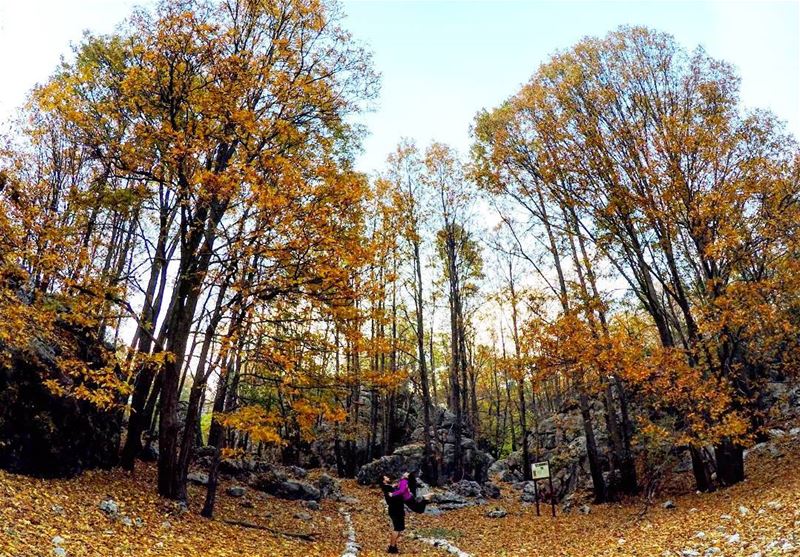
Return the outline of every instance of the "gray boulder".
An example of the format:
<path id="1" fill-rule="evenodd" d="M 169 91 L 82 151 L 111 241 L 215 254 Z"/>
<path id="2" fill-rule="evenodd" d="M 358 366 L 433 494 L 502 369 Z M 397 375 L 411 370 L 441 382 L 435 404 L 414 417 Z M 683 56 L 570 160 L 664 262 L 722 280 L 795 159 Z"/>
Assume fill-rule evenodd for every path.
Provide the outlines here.
<path id="1" fill-rule="evenodd" d="M 339 480 L 336 479 L 327 474 L 323 474 L 316 480 L 316 486 L 320 492 L 321 498 L 326 499 L 338 500 L 342 498 L 343 494 Z"/>
<path id="2" fill-rule="evenodd" d="M 242 497 L 246 494 L 246 488 L 239 486 L 232 486 L 226 489 L 226 493 L 231 497 L 237 498 Z"/>
<path id="3" fill-rule="evenodd" d="M 412 472 L 419 473 L 423 458 L 423 446 L 418 444 L 412 444 L 396 448 L 392 455 L 384 456 L 361 467 L 357 475 L 357 480 L 360 485 L 377 485 L 381 483 L 384 476 L 395 479 L 401 476 L 405 472 Z"/>
<path id="4" fill-rule="evenodd" d="M 486 500 L 481 497 L 469 499 L 459 494 L 449 490 L 436 493 L 432 496 L 431 501 L 441 510 L 445 511 L 463 508 L 468 506 L 485 504 Z"/>
<path id="5" fill-rule="evenodd" d="M 508 513 L 504 508 L 500 507 L 495 507 L 487 512 L 486 515 L 489 518 L 502 518 L 506 517 Z"/>
<path id="6" fill-rule="evenodd" d="M 286 467 L 286 471 L 292 476 L 299 479 L 303 479 L 307 477 L 308 473 L 305 469 L 299 466 L 290 465 Z"/>
<path id="7" fill-rule="evenodd" d="M 495 484 L 491 482 L 485 482 L 482 486 L 482 492 L 484 497 L 495 499 L 499 498 L 501 494 L 500 488 Z"/>
<path id="8" fill-rule="evenodd" d="M 462 481 L 452 484 L 450 489 L 453 492 L 464 497 L 468 497 L 472 498 L 481 496 L 483 492 L 481 485 L 474 481 L 466 480 L 460 480 Z"/>
<path id="9" fill-rule="evenodd" d="M 192 472 L 187 475 L 187 480 L 192 483 L 196 485 L 201 485 L 205 486 L 208 485 L 209 479 L 208 474 L 201 472 Z"/>
<path id="10" fill-rule="evenodd" d="M 309 483 L 302 481 L 284 479 L 278 475 L 268 473 L 256 474 L 249 485 L 255 489 L 267 493 L 281 499 L 294 500 L 310 500 L 319 501 L 322 497 L 319 489 Z"/>

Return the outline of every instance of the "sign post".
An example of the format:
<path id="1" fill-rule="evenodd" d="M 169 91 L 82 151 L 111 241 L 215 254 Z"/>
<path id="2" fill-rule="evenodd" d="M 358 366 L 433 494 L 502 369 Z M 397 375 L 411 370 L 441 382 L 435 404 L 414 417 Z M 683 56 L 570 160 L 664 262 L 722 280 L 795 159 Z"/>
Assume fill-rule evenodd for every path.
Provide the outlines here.
<path id="1" fill-rule="evenodd" d="M 536 502 L 537 517 L 540 515 L 539 506 L 538 487 L 537 485 L 539 480 L 547 479 L 549 482 L 551 498 L 552 517 L 556 517 L 555 504 L 555 500 L 553 490 L 552 477 L 550 471 L 549 461 L 531 463 L 531 473 L 534 484 L 534 491 Z"/>

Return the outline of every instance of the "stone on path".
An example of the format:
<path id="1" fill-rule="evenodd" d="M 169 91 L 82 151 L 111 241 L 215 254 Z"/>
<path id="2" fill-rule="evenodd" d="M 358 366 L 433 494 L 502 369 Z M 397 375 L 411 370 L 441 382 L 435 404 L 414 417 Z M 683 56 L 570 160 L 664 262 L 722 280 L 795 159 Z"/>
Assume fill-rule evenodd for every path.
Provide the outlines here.
<path id="1" fill-rule="evenodd" d="M 236 498 L 244 496 L 246 492 L 246 488 L 239 486 L 232 486 L 227 488 L 226 492 L 230 497 L 234 497 Z"/>
<path id="2" fill-rule="evenodd" d="M 486 513 L 487 518 L 502 518 L 506 517 L 508 513 L 504 508 L 500 507 L 495 507 Z"/>
<path id="3" fill-rule="evenodd" d="M 432 546 L 443 550 L 457 557 L 472 557 L 472 555 L 463 551 L 447 540 L 439 538 L 428 538 L 419 536 L 416 534 L 412 534 L 411 537 L 417 540 L 428 544 Z"/>
<path id="4" fill-rule="evenodd" d="M 340 507 L 339 512 L 343 517 L 347 530 L 347 541 L 344 552 L 341 555 L 341 557 L 357 557 L 360 550 L 360 546 L 356 541 L 356 534 L 350 514 L 344 507 Z"/>
<path id="5" fill-rule="evenodd" d="M 108 499 L 101 501 L 98 508 L 109 516 L 114 516 L 119 512 L 119 507 L 117 503 L 112 499 Z"/>

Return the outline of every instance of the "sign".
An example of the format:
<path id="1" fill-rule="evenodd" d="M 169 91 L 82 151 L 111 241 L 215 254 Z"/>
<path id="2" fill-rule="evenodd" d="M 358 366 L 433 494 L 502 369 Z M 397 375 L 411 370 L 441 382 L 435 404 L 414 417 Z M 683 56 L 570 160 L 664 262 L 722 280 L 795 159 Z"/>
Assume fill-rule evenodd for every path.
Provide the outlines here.
<path id="1" fill-rule="evenodd" d="M 549 462 L 545 461 L 541 462 L 533 463 L 531 464 L 532 480 L 538 480 L 550 478 Z"/>

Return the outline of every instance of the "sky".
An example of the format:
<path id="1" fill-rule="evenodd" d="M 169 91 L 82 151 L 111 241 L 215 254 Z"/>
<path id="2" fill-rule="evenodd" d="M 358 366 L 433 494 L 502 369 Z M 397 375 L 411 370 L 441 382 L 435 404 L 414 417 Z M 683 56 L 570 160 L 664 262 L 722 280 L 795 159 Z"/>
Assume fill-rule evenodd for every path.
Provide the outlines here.
<path id="1" fill-rule="evenodd" d="M 701 44 L 711 55 L 735 64 L 742 79 L 741 98 L 747 108 L 769 108 L 788 124 L 788 129 L 800 138 L 800 0 L 767 1 L 604 1 L 464 0 L 415 1 L 343 0 L 344 25 L 374 53 L 375 66 L 382 73 L 382 91 L 374 110 L 361 119 L 370 131 L 356 165 L 367 173 L 381 168 L 386 157 L 403 137 L 416 139 L 423 146 L 433 140 L 444 141 L 465 152 L 470 144 L 469 127 L 477 111 L 495 106 L 518 90 L 552 53 L 569 47 L 585 36 L 601 36 L 623 24 L 645 25 L 673 34 L 682 45 L 691 49 Z M 85 30 L 107 34 L 137 5 L 149 2 L 126 0 L 0 0 L 0 124 L 8 120 L 36 82 L 44 81 Z"/>

